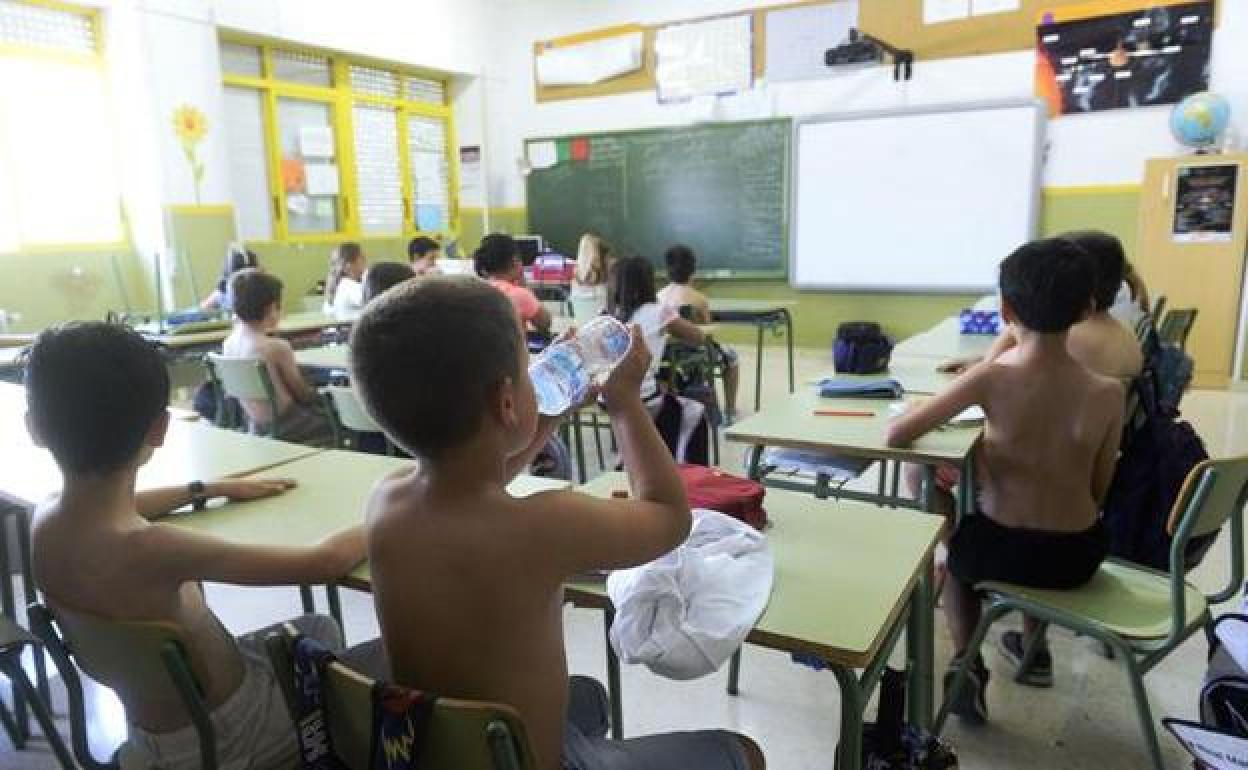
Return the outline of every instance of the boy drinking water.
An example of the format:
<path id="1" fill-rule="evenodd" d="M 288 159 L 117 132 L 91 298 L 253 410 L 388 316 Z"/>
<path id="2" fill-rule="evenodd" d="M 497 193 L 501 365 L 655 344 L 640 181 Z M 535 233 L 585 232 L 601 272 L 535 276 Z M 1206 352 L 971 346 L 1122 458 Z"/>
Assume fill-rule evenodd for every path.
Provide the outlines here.
<path id="1" fill-rule="evenodd" d="M 287 767 L 297 762 L 296 736 L 283 696 L 263 648 L 264 631 L 235 639 L 206 605 L 201 581 L 248 585 L 322 584 L 347 574 L 364 556 L 364 536 L 360 527 L 345 530 L 312 547 L 261 547 L 227 542 L 150 519 L 215 496 L 246 501 L 280 494 L 294 485 L 289 480 L 235 480 L 135 492 L 136 473 L 163 441 L 168 423 L 169 379 L 162 356 L 134 331 L 120 325 L 78 322 L 42 332 L 30 352 L 27 370 L 28 427 L 36 444 L 50 449 L 64 477 L 63 492 L 36 511 L 32 540 L 35 581 L 52 609 L 63 619 L 81 613 L 109 621 L 161 621 L 179 626 L 211 715 L 222 767 Z M 102 683 L 118 692 L 131 730 L 123 767 L 200 768 L 199 739 L 181 702 L 168 702 L 123 677 Z M 306 616 L 293 621 L 303 631 L 332 647 L 341 647 L 341 632 L 330 617 Z"/>
<path id="2" fill-rule="evenodd" d="M 524 337 L 511 302 L 487 283 L 469 278 L 431 278 L 390 290 L 366 309 L 352 335 L 352 378 L 371 413 L 390 437 L 420 462 L 379 482 L 368 505 L 369 553 L 377 609 L 394 676 L 399 683 L 446 695 L 507 704 L 517 709 L 526 724 L 539 770 L 611 770 L 616 768 L 757 770 L 765 766 L 756 745 L 742 736 L 716 731 L 651 736 L 625 741 L 607 740 L 606 693 L 595 680 L 567 676 L 562 623 L 563 583 L 575 574 L 644 564 L 678 546 L 688 535 L 692 520 L 680 477 L 639 396 L 650 359 L 646 346 L 634 326 L 631 350 L 603 389 L 633 493 L 629 500 L 601 500 L 564 490 L 515 499 L 505 489 L 545 443 L 559 419 L 538 416 Z"/>
<path id="3" fill-rule="evenodd" d="M 1091 372 L 1068 352 L 1068 332 L 1092 307 L 1093 266 L 1084 250 L 1066 239 L 1046 239 L 1027 244 L 1003 261 L 999 273 L 1003 315 L 1018 343 L 995 359 L 969 369 L 941 393 L 896 419 L 888 429 L 889 446 L 904 446 L 940 426 L 970 405 L 981 405 L 986 415 L 983 437 L 976 450 L 979 513 L 962 518 L 950 539 L 944 603 L 956 654 L 945 680 L 947 686 L 965 654 L 977 655 L 970 669 L 970 685 L 950 710 L 976 723 L 986 720 L 985 690 L 989 673 L 977 651 L 966 650 L 982 611 L 974 586 L 984 581 L 1000 581 L 1047 589 L 1073 589 L 1090 580 L 1107 554 L 1108 538 L 1098 514 L 1115 470 L 1123 416 L 1124 388 L 1113 379 Z M 1025 617 L 1025 634 L 1035 633 L 1038 624 Z"/>

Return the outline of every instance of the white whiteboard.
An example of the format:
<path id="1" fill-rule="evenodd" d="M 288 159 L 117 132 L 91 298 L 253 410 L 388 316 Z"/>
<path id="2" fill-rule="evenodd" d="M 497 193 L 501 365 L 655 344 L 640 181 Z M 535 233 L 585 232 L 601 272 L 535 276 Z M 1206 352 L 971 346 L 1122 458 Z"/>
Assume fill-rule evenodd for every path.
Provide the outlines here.
<path id="1" fill-rule="evenodd" d="M 1045 115 L 1039 103 L 1028 101 L 937 108 L 917 111 L 886 111 L 811 119 L 796 126 L 791 281 L 797 288 L 830 288 L 887 291 L 976 292 L 994 288 L 998 262 L 1036 233 Z"/>

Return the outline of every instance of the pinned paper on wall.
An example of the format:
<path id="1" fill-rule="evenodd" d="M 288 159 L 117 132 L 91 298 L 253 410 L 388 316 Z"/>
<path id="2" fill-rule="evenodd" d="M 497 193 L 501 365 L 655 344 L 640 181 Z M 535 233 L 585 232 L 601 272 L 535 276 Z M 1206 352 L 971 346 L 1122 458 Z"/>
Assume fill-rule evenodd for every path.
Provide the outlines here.
<path id="1" fill-rule="evenodd" d="M 334 158 L 334 145 L 332 128 L 328 126 L 301 126 L 299 135 L 300 151 L 304 158 Z"/>
<path id="2" fill-rule="evenodd" d="M 923 18 L 924 24 L 931 25 L 968 18 L 970 14 L 970 0 L 923 0 Z"/>
<path id="3" fill-rule="evenodd" d="M 999 13 L 1015 12 L 1021 10 L 1021 0 L 971 0 L 970 14 L 974 16 L 987 15 Z"/>
<path id="4" fill-rule="evenodd" d="M 558 153 L 556 143 L 552 141 L 537 141 L 528 144 L 528 159 L 530 166 L 534 169 L 543 169 L 550 168 L 556 165 L 558 161 Z"/>
<path id="5" fill-rule="evenodd" d="M 306 186 L 307 194 L 315 196 L 331 196 L 338 195 L 340 190 L 338 168 L 336 164 L 324 163 L 310 163 L 305 166 Z"/>

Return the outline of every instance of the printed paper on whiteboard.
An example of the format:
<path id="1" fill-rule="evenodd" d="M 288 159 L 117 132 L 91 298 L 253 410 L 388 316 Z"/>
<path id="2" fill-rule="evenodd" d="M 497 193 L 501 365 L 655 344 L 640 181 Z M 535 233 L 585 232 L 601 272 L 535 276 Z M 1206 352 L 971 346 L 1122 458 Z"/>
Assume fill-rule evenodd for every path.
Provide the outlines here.
<path id="1" fill-rule="evenodd" d="M 558 161 L 557 147 L 555 141 L 537 141 L 528 144 L 528 159 L 530 166 L 534 169 L 546 169 L 555 166 Z"/>
<path id="2" fill-rule="evenodd" d="M 306 193 L 313 196 L 328 195 L 339 195 L 339 177 L 337 165 L 328 163 L 309 163 L 305 167 Z"/>
<path id="3" fill-rule="evenodd" d="M 976 16 L 1019 11 L 1021 8 L 1021 0 L 971 0 L 971 15 Z"/>
<path id="4" fill-rule="evenodd" d="M 332 128 L 328 126 L 302 126 L 299 135 L 300 153 L 305 158 L 334 158 L 334 145 Z"/>
<path id="5" fill-rule="evenodd" d="M 968 18 L 970 14 L 970 0 L 923 0 L 923 19 L 925 24 L 931 25 Z"/>

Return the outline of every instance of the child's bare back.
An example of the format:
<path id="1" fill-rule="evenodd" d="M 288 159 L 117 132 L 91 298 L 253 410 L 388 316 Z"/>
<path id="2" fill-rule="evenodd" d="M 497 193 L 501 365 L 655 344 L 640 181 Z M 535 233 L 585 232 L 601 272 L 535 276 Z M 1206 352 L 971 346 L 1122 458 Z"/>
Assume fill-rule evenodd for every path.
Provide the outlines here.
<path id="1" fill-rule="evenodd" d="M 1065 532 L 1084 531 L 1094 523 L 1099 513 L 1099 502 L 1111 478 L 1125 392 L 1115 380 L 1092 373 L 1072 359 L 1056 361 L 1028 359 L 1016 348 L 974 374 L 987 418 L 978 456 L 978 477 L 982 510 L 1001 524 L 1012 527 Z"/>

